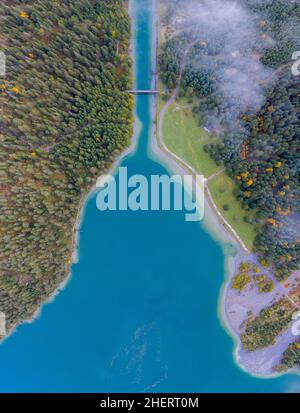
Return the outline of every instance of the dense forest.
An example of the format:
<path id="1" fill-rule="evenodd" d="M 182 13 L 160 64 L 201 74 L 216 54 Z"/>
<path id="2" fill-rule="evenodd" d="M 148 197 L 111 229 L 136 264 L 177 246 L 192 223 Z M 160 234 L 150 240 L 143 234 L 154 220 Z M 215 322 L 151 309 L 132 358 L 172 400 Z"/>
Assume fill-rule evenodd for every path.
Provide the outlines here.
<path id="1" fill-rule="evenodd" d="M 31 317 L 43 301 L 48 298 L 68 274 L 72 251 L 74 247 L 73 229 L 79 210 L 81 201 L 95 182 L 98 175 L 109 168 L 115 158 L 129 143 L 132 132 L 133 98 L 123 90 L 129 89 L 131 84 L 131 59 L 129 55 L 130 37 L 130 21 L 125 0 L 59 0 L 55 1 L 39 0 L 2 0 L 0 6 L 1 25 L 0 32 L 0 47 L 6 54 L 6 76 L 0 78 L 0 93 L 1 183 L 1 233 L 0 310 L 5 313 L 8 331 L 23 320 Z"/>
<path id="2" fill-rule="evenodd" d="M 159 71 L 167 94 L 176 87 L 179 75 L 182 70 L 182 77 L 179 95 L 195 97 L 197 102 L 193 110 L 201 126 L 219 138 L 217 143 L 207 144 L 205 149 L 218 165 L 223 165 L 236 184 L 234 193 L 244 209 L 254 211 L 256 216 L 253 222 L 257 224 L 258 230 L 254 246 L 255 252 L 263 265 L 273 271 L 279 281 L 285 281 L 292 272 L 299 269 L 300 255 L 300 201 L 299 197 L 300 183 L 300 76 L 295 76 L 291 70 L 293 63 L 292 56 L 294 51 L 300 50 L 300 3 L 296 1 L 276 0 L 260 1 L 242 0 L 238 2 L 246 16 L 251 16 L 251 29 L 246 19 L 242 20 L 241 27 L 232 28 L 225 24 L 224 32 L 216 23 L 210 26 L 205 20 L 197 19 L 197 3 L 202 4 L 203 0 L 176 0 L 176 9 L 173 1 L 164 0 L 166 11 L 163 23 L 165 27 L 164 38 L 159 57 Z M 257 319 L 249 319 L 243 337 L 243 345 L 250 350 L 272 344 L 278 334 L 288 328 L 294 308 L 283 300 L 286 305 L 276 303 L 261 312 Z M 250 281 L 248 274 L 238 274 L 232 284 L 238 289 L 244 289 Z M 295 357 L 295 343 L 284 357 L 289 359 L 289 368 L 292 360 L 299 360 L 299 349 Z M 230 83 L 245 91 L 244 96 L 236 90 L 230 91 Z M 292 293 L 296 301 L 300 301 L 299 291 L 295 289 Z M 228 33 L 231 29 L 236 36 L 234 42 Z M 209 29 L 206 33 L 201 30 L 201 25 Z M 248 33 L 253 41 L 244 38 Z M 238 24 L 233 19 L 233 26 Z"/>
<path id="3" fill-rule="evenodd" d="M 270 306 L 265 308 L 260 312 L 259 317 L 253 318 L 251 315 L 247 321 L 245 330 L 242 336 L 242 341 L 243 347 L 250 351 L 252 351 L 269 346 L 270 345 L 275 344 L 278 335 L 285 331 L 291 322 L 294 309 L 291 303 L 287 299 L 283 299 Z"/>

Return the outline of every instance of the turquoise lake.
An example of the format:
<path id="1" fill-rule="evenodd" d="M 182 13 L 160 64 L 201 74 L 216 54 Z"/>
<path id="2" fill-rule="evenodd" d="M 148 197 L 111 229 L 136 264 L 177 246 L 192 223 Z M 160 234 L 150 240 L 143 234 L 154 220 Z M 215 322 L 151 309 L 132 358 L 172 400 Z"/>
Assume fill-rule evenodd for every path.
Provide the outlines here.
<path id="1" fill-rule="evenodd" d="M 233 357 L 234 344 L 220 323 L 217 310 L 220 291 L 224 278 L 224 256 L 221 248 L 198 223 L 184 222 L 184 212 L 100 212 L 96 207 L 96 194 L 87 201 L 80 234 L 79 263 L 72 266 L 72 277 L 67 286 L 52 303 L 45 305 L 38 320 L 30 324 L 24 324 L 0 346 L 0 392 L 130 392 L 150 391 L 157 392 L 274 392 L 295 391 L 300 388 L 300 378 L 292 376 L 266 380 L 253 378 L 241 370 L 236 364 Z M 152 36 L 151 0 L 135 0 L 134 5 L 136 24 L 135 34 L 137 87 L 142 89 L 151 88 L 152 58 L 151 44 Z M 148 154 L 152 122 L 150 110 L 152 97 L 140 96 L 137 100 L 137 115 L 142 125 L 136 152 L 125 157 L 121 165 L 128 167 L 129 174 L 167 174 L 163 166 L 152 160 Z"/>

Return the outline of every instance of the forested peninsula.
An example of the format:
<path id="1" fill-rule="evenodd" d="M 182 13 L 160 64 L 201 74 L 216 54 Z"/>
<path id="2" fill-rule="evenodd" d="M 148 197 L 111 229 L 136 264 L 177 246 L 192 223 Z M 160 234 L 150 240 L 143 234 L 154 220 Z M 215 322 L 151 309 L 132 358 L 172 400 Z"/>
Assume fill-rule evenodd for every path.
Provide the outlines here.
<path id="1" fill-rule="evenodd" d="M 0 6 L 0 49 L 6 54 L 6 76 L 0 77 L 1 194 L 1 231 L 0 310 L 5 314 L 7 331 L 11 331 L 18 324 L 31 318 L 43 302 L 48 299 L 69 274 L 72 254 L 74 247 L 74 228 L 82 202 L 94 184 L 98 176 L 109 168 L 121 151 L 129 145 L 133 127 L 133 98 L 123 91 L 130 89 L 132 79 L 130 50 L 131 26 L 128 11 L 128 0 L 36 0 L 32 1 L 2 0 Z"/>

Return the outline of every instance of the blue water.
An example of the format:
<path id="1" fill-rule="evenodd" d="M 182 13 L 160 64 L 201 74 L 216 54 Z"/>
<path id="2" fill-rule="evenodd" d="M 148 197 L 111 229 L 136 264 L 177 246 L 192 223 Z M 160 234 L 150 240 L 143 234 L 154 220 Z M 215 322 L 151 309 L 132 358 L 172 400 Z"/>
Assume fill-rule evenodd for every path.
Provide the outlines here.
<path id="1" fill-rule="evenodd" d="M 96 209 L 95 195 L 87 203 L 80 236 L 80 262 L 72 267 L 73 276 L 67 287 L 52 303 L 45 306 L 39 319 L 33 323 L 20 326 L 15 333 L 0 346 L 0 391 L 72 392 L 111 391 L 178 391 L 265 392 L 299 390 L 300 380 L 294 376 L 268 380 L 255 379 L 240 370 L 233 360 L 233 342 L 223 329 L 217 317 L 217 308 L 220 288 L 224 278 L 224 257 L 219 246 L 199 224 L 185 222 L 183 212 L 159 212 L 155 213 L 113 212 L 102 213 Z M 150 0 L 135 0 L 136 23 L 137 77 L 137 88 L 150 88 L 151 78 L 151 15 L 149 6 Z M 152 162 L 147 154 L 151 122 L 150 111 L 150 97 L 140 96 L 137 100 L 137 113 L 142 125 L 137 152 L 123 160 L 122 166 L 127 166 L 130 174 L 141 173 L 146 175 L 167 173 L 159 163 Z"/>

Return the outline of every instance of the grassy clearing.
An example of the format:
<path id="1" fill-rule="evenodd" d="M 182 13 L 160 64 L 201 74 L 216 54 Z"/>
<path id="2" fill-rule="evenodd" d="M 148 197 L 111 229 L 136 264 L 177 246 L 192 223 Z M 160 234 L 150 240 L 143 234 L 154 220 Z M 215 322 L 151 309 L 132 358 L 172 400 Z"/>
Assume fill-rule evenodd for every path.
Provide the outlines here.
<path id="1" fill-rule="evenodd" d="M 218 138 L 207 133 L 204 129 L 199 126 L 199 116 L 193 116 L 192 110 L 193 104 L 186 98 L 177 99 L 170 106 L 165 115 L 163 129 L 164 141 L 167 147 L 174 153 L 183 159 L 201 174 L 208 178 L 208 177 L 221 170 L 204 150 L 204 145 L 216 141 Z M 238 234 L 249 249 L 252 249 L 256 233 L 256 225 L 245 223 L 244 216 L 254 216 L 253 212 L 246 211 L 243 209 L 233 193 L 235 184 L 225 171 L 218 175 L 209 181 L 208 185 L 214 200 L 218 208 L 228 222 Z M 160 112 L 165 103 L 163 99 L 159 98 L 158 109 Z"/>
<path id="2" fill-rule="evenodd" d="M 192 111 L 191 111 L 193 104 L 189 103 L 187 99 L 184 98 L 178 99 L 170 105 L 165 115 L 163 128 L 164 142 L 169 149 L 183 159 L 195 169 L 207 177 L 220 169 L 203 149 L 204 145 L 212 142 L 216 140 L 216 138 L 207 133 L 201 128 L 199 126 L 197 117 L 194 117 Z"/>
<path id="3" fill-rule="evenodd" d="M 244 222 L 244 217 L 249 216 L 255 217 L 255 214 L 251 211 L 247 211 L 243 209 L 233 193 L 235 184 L 225 171 L 211 180 L 208 184 L 210 190 L 215 203 L 222 214 L 228 222 L 236 231 L 249 249 L 252 249 L 257 229 L 255 225 Z"/>

